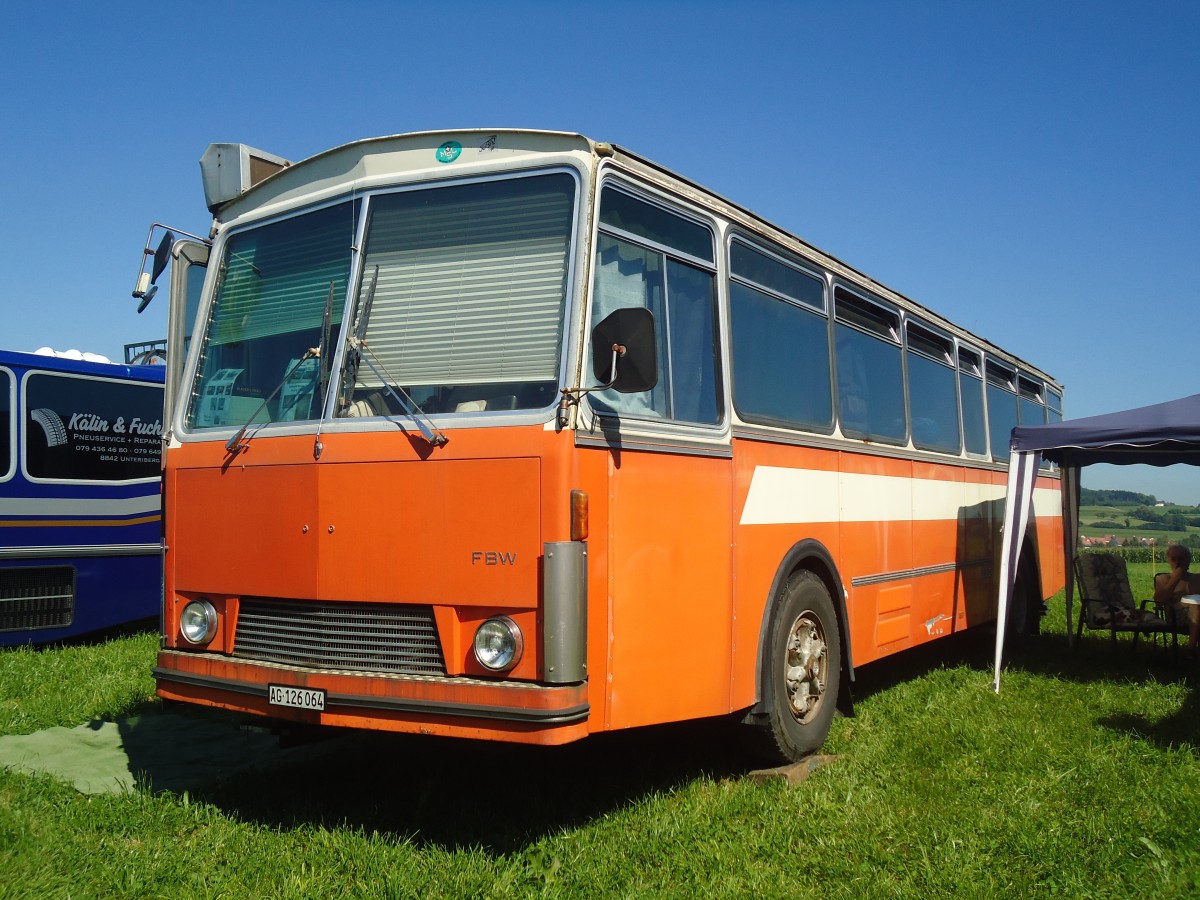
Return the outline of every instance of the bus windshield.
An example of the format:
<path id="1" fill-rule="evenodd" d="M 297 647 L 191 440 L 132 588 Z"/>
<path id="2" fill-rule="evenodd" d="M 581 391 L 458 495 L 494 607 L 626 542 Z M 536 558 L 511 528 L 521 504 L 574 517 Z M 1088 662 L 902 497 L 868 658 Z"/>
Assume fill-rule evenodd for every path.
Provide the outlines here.
<path id="1" fill-rule="evenodd" d="M 226 242 L 188 420 L 191 429 L 320 418 L 326 395 L 320 361 L 308 351 L 321 345 L 326 306 L 335 336 L 342 322 L 359 216 L 367 217 L 352 325 L 361 335 L 360 352 L 347 354 L 336 414 L 355 417 L 406 414 L 405 395 L 430 414 L 542 408 L 556 400 L 576 183 L 570 173 L 553 173 L 380 193 L 238 232 Z M 333 342 L 321 354 L 333 357 Z"/>
<path id="2" fill-rule="evenodd" d="M 307 350 L 318 346 L 327 299 L 333 296 L 332 323 L 339 323 L 347 289 L 359 202 L 346 202 L 236 233 L 226 243 L 220 260 L 215 299 L 206 325 L 203 349 L 187 421 L 190 429 L 305 419 L 320 415 L 321 395 L 316 389 L 319 367 L 317 358 L 304 359 Z"/>
<path id="3" fill-rule="evenodd" d="M 366 337 L 362 362 L 349 355 L 340 414 L 354 416 L 406 413 L 392 388 L 401 387 L 427 413 L 446 413 L 539 408 L 549 405 L 556 397 L 569 261 L 575 178 L 564 172 L 495 180 L 378 195 L 371 199 L 355 326 Z"/>

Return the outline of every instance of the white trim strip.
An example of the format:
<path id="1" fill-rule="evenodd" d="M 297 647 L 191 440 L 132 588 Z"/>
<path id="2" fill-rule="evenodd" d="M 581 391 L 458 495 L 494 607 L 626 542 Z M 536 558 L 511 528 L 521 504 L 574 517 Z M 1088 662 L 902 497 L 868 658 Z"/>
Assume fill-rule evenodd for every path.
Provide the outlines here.
<path id="1" fill-rule="evenodd" d="M 97 545 L 8 547 L 0 547 L 0 559 L 7 560 L 11 559 L 61 557 L 91 557 L 157 555 L 163 551 L 162 543 L 144 543 L 142 544 L 119 544 Z"/>
<path id="2" fill-rule="evenodd" d="M 1004 485 L 972 483 L 765 466 L 757 466 L 755 470 L 740 521 L 741 525 L 810 524 L 833 522 L 939 521 L 967 518 L 999 518 L 1006 489 Z M 1052 489 L 1037 489 L 1034 500 L 1039 515 L 1059 515 L 1061 506 L 1060 492 Z"/>
<path id="3" fill-rule="evenodd" d="M 0 498 L 0 516 L 81 516 L 100 517 L 129 516 L 141 514 L 156 513 L 160 512 L 160 493 L 156 490 L 153 494 L 124 498 L 87 499 L 83 498 L 11 497 Z"/>

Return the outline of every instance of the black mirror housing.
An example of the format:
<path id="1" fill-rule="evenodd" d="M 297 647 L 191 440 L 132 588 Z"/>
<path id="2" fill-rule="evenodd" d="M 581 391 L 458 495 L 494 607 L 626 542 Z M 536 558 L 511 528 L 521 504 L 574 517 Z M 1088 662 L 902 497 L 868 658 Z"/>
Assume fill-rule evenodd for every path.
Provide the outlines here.
<path id="1" fill-rule="evenodd" d="M 174 234 L 168 230 L 153 255 L 153 262 L 151 276 L 151 284 L 154 284 L 165 269 L 169 261 L 175 238 Z"/>
<path id="2" fill-rule="evenodd" d="M 592 333 L 592 352 L 593 374 L 598 382 L 621 393 L 636 393 L 652 389 L 658 382 L 655 318 L 649 310 L 639 307 L 617 309 L 595 326 Z"/>

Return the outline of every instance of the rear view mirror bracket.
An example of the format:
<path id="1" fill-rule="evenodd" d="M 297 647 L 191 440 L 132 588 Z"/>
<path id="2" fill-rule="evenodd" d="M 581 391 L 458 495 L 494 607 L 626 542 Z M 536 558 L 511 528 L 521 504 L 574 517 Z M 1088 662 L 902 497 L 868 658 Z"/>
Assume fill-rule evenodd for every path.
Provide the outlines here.
<path id="1" fill-rule="evenodd" d="M 142 313 L 158 291 L 156 281 L 168 265 L 175 240 L 175 232 L 209 246 L 211 241 L 177 229 L 172 230 L 159 223 L 153 223 L 148 233 L 138 274 L 132 296 L 140 301 L 137 312 Z M 165 233 L 156 249 L 150 249 L 156 229 L 162 229 Z M 146 272 L 146 259 L 153 257 L 153 264 L 150 272 Z"/>
<path id="2" fill-rule="evenodd" d="M 578 404 L 584 394 L 612 389 L 622 393 L 636 393 L 652 389 L 658 382 L 655 319 L 650 311 L 640 306 L 617 309 L 595 326 L 592 333 L 592 353 L 593 375 L 600 384 L 586 388 L 562 388 L 557 422 L 560 428 L 565 426 L 570 406 Z"/>

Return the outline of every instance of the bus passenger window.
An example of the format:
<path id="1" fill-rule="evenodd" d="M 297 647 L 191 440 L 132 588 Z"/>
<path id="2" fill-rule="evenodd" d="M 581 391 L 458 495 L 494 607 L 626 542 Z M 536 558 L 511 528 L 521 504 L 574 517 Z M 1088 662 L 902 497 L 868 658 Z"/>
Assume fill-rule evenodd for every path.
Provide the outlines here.
<path id="1" fill-rule="evenodd" d="M 10 476 L 13 468 L 13 457 L 12 450 L 13 442 L 12 389 L 13 379 L 9 372 L 0 372 L 0 481 Z"/>
<path id="2" fill-rule="evenodd" d="M 907 325 L 908 392 L 914 445 L 922 449 L 958 453 L 960 448 L 958 404 L 952 341 L 947 337 L 910 321 Z"/>
<path id="3" fill-rule="evenodd" d="M 989 359 L 986 363 L 986 394 L 991 456 L 996 461 L 1007 461 L 1009 457 L 1011 431 L 1018 423 L 1018 407 L 1015 386 L 1015 372 Z"/>
<path id="4" fill-rule="evenodd" d="M 980 360 L 977 353 L 960 346 L 958 353 L 959 389 L 961 398 L 964 442 L 966 450 L 970 455 L 985 456 L 988 452 L 987 431 L 983 392 L 983 380 Z"/>
<path id="5" fill-rule="evenodd" d="M 670 302 L 669 318 L 671 358 L 671 375 L 673 418 L 681 420 L 706 423 L 717 423 L 719 416 L 714 360 L 717 356 L 714 281 L 709 273 L 669 259 L 667 266 Z"/>
<path id="6" fill-rule="evenodd" d="M 835 351 L 840 420 L 843 433 L 847 436 L 902 444 L 907 436 L 902 363 L 898 332 L 898 318 L 894 312 L 850 294 L 839 288 L 835 293 L 838 320 L 835 332 Z"/>
<path id="7" fill-rule="evenodd" d="M 1019 408 L 1019 416 L 1020 424 L 1025 425 L 1046 424 L 1046 410 L 1042 402 L 1042 392 L 1041 383 L 1022 376 L 1018 378 Z"/>
<path id="8" fill-rule="evenodd" d="M 1050 423 L 1057 423 L 1062 421 L 1062 395 L 1051 389 L 1046 393 L 1047 411 L 1047 421 Z"/>
<path id="9" fill-rule="evenodd" d="M 644 249 L 627 242 L 602 234 L 599 238 L 596 260 L 592 322 L 593 326 L 618 308 L 643 307 L 653 313 L 658 323 L 658 366 L 660 377 L 657 386 L 649 391 L 623 395 L 615 391 L 599 392 L 592 397 L 605 409 L 637 415 L 667 417 L 667 378 L 663 377 L 668 371 L 664 353 L 663 328 L 665 308 L 665 288 L 661 254 Z"/>
<path id="10" fill-rule="evenodd" d="M 718 355 L 715 274 L 697 263 L 712 258 L 711 233 L 702 226 L 610 187 L 605 189 L 601 217 L 603 230 L 598 237 L 594 270 L 592 327 L 619 308 L 641 307 L 652 311 L 657 323 L 659 381 L 651 391 L 623 394 L 612 390 L 590 393 L 590 401 L 597 411 L 715 425 L 721 416 L 720 387 L 716 360 Z M 684 247 L 677 256 L 692 256 L 687 262 L 659 248 L 663 245 Z M 643 246 L 639 240 L 653 241 L 657 246 Z M 605 232 L 621 230 L 620 235 Z"/>
<path id="11" fill-rule="evenodd" d="M 797 427 L 828 433 L 832 430 L 833 417 L 828 330 L 823 282 L 818 278 L 737 240 L 730 243 L 730 305 L 734 404 L 740 416 L 748 421 Z"/>

